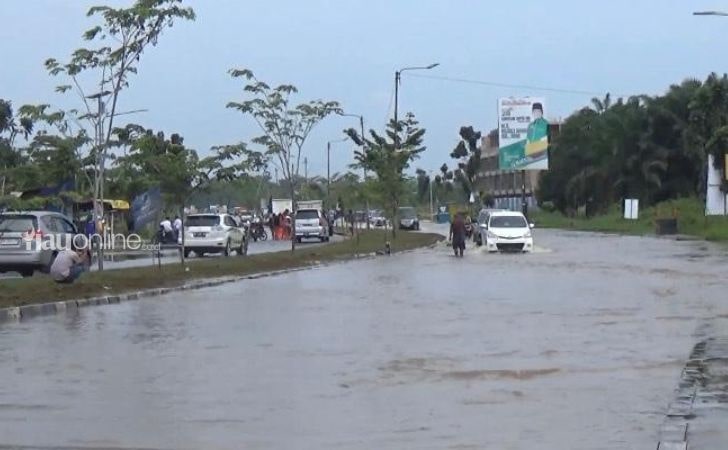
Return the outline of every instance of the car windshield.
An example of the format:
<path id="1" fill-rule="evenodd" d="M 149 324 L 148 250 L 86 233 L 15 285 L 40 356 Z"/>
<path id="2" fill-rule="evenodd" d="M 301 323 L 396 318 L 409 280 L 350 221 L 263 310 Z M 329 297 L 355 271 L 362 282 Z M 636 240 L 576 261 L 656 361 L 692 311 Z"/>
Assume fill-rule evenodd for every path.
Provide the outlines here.
<path id="1" fill-rule="evenodd" d="M 220 224 L 220 217 L 213 215 L 206 216 L 192 216 L 187 218 L 187 227 L 209 227 L 216 226 Z"/>
<path id="2" fill-rule="evenodd" d="M 296 219 L 299 220 L 312 220 L 317 219 L 319 218 L 317 210 L 299 210 L 296 215 Z"/>
<path id="3" fill-rule="evenodd" d="M 402 208 L 399 210 L 400 216 L 403 219 L 412 219 L 416 218 L 416 214 L 414 208 Z"/>
<path id="4" fill-rule="evenodd" d="M 500 216 L 492 217 L 490 223 L 490 228 L 522 228 L 529 227 L 524 217 L 515 215 L 511 216 Z"/>
<path id="5" fill-rule="evenodd" d="M 0 215 L 0 233 L 11 232 L 23 232 L 37 228 L 37 219 L 31 215 Z"/>

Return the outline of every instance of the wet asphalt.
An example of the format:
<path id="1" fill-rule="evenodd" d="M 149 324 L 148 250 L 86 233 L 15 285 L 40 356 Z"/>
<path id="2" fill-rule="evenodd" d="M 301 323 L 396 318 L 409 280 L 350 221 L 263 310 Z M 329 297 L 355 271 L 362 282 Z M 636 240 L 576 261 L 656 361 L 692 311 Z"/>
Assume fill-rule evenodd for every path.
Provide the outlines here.
<path id="1" fill-rule="evenodd" d="M 469 247 L 463 260 L 452 257 L 445 242 L 435 248 L 145 300 L 83 309 L 75 313 L 0 325 L 0 447 L 153 449 L 653 449 L 688 356 L 698 341 L 728 334 L 725 270 L 728 250 L 699 242 L 536 230 L 536 253 L 521 255 L 489 255 Z M 696 411 L 693 449 L 728 449 L 728 434 L 720 427 L 726 405 L 717 400 Z"/>

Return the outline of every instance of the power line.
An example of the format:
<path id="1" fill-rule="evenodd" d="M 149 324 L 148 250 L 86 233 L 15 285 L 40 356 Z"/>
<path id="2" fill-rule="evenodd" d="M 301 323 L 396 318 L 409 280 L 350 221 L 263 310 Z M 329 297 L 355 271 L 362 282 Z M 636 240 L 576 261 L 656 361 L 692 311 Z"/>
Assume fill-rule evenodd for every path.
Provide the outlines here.
<path id="1" fill-rule="evenodd" d="M 405 76 L 412 77 L 430 79 L 467 84 L 473 84 L 494 87 L 521 89 L 537 91 L 544 91 L 578 95 L 599 96 L 604 96 L 607 92 L 590 91 L 567 89 L 545 87 L 514 84 L 468 79 L 431 75 L 412 73 L 406 73 Z M 631 95 L 623 94 L 614 94 L 618 97 L 628 97 Z"/>

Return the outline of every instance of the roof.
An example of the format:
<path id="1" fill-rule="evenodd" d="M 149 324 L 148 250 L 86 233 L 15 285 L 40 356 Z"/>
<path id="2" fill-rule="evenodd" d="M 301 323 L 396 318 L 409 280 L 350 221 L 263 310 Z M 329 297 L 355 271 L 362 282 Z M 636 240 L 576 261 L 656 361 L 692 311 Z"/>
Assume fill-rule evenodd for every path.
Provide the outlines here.
<path id="1" fill-rule="evenodd" d="M 518 211 L 500 210 L 502 211 L 495 211 L 490 214 L 491 217 L 515 216 L 525 217 L 524 214 Z"/>

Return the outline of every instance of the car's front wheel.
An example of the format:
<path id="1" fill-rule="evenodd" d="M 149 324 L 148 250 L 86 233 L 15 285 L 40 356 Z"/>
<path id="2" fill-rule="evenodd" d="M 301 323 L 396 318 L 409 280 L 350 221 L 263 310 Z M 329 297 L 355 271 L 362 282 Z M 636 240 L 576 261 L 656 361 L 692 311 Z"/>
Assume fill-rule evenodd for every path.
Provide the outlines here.
<path id="1" fill-rule="evenodd" d="M 34 273 L 34 270 L 32 269 L 24 269 L 19 271 L 20 275 L 24 278 L 32 277 Z"/>

